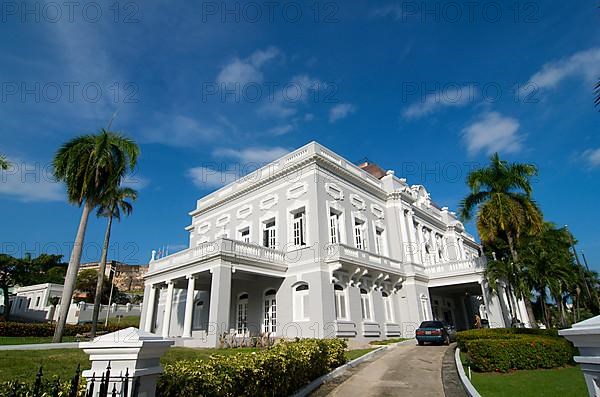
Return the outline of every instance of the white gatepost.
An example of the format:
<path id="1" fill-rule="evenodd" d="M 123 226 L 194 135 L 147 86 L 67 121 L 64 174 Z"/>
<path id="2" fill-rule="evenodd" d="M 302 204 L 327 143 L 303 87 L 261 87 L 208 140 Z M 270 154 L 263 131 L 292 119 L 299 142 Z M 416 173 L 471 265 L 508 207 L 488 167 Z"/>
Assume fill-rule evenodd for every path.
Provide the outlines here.
<path id="1" fill-rule="evenodd" d="M 580 355 L 573 358 L 579 364 L 584 375 L 590 397 L 600 397 L 600 315 L 587 320 L 573 324 L 572 328 L 560 330 L 559 334 L 569 340 L 573 345 L 579 349 Z"/>
<path id="2" fill-rule="evenodd" d="M 93 397 L 97 397 L 99 392 L 98 384 L 101 377 L 106 371 L 110 363 L 110 373 L 109 394 L 115 386 L 118 393 L 122 392 L 124 386 L 121 377 L 128 373 L 129 377 L 128 396 L 118 395 L 122 397 L 131 397 L 137 380 L 139 377 L 138 397 L 155 397 L 157 378 L 163 371 L 159 360 L 175 341 L 163 339 L 159 336 L 133 327 L 130 327 L 119 331 L 97 337 L 93 341 L 80 343 L 79 347 L 88 355 L 92 365 L 90 370 L 83 371 L 82 375 L 88 380 L 88 387 L 93 376 L 96 382 Z"/>

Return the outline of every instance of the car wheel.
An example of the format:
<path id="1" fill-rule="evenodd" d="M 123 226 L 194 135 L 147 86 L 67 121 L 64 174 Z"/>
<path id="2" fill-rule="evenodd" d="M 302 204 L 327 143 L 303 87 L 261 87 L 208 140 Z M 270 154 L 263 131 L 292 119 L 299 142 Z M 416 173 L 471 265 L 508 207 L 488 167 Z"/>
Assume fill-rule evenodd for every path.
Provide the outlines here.
<path id="1" fill-rule="evenodd" d="M 419 346 L 423 346 L 424 344 L 424 342 L 422 341 L 418 341 Z"/>

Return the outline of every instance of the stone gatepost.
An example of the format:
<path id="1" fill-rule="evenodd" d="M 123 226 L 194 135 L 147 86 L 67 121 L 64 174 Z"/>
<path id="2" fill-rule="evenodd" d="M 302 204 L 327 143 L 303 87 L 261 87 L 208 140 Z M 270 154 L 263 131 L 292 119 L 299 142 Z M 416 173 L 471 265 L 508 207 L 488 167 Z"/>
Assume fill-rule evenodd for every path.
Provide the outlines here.
<path id="1" fill-rule="evenodd" d="M 83 371 L 82 375 L 88 380 L 88 389 L 93 376 L 95 380 L 93 397 L 98 396 L 100 380 L 110 363 L 110 376 L 108 390 L 110 395 L 114 387 L 120 393 L 124 390 L 123 379 L 127 373 L 129 377 L 126 396 L 118 395 L 124 397 L 131 397 L 134 390 L 137 387 L 137 397 L 155 397 L 157 377 L 163 372 L 159 360 L 175 341 L 163 339 L 163 337 L 131 327 L 116 332 L 100 336 L 89 342 L 83 342 L 78 345 L 88 355 L 92 365 L 90 370 Z"/>
<path id="2" fill-rule="evenodd" d="M 575 362 L 579 363 L 584 375 L 590 397 L 600 397 L 600 315 L 587 320 L 574 324 L 572 328 L 560 330 L 559 334 L 569 340 L 573 345 L 579 349 L 580 355 L 574 357 Z"/>

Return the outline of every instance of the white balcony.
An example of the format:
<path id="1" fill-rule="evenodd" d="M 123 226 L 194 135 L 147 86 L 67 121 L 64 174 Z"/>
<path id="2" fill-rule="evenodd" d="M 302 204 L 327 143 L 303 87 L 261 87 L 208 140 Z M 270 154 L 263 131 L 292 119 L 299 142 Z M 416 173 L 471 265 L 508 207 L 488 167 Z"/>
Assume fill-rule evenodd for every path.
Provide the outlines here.
<path id="1" fill-rule="evenodd" d="M 171 255 L 150 262 L 148 274 L 179 268 L 185 266 L 202 263 L 219 257 L 235 264 L 253 265 L 263 268 L 267 267 L 284 273 L 287 269 L 284 252 L 257 245 L 229 239 L 222 238 L 215 241 L 201 244 L 196 247 L 186 249 Z"/>
<path id="2" fill-rule="evenodd" d="M 466 274 L 483 273 L 486 262 L 485 258 L 473 258 L 475 259 L 460 260 L 443 263 L 439 263 L 432 265 L 426 265 L 424 269 L 429 278 L 431 279 L 450 276 L 454 276 Z"/>
<path id="3" fill-rule="evenodd" d="M 356 264 L 359 265 L 366 265 L 387 270 L 394 269 L 398 271 L 402 271 L 403 267 L 401 263 L 388 257 L 361 250 L 342 244 L 332 244 L 327 246 L 327 256 L 325 259 L 326 262 L 336 262 L 336 261 Z"/>

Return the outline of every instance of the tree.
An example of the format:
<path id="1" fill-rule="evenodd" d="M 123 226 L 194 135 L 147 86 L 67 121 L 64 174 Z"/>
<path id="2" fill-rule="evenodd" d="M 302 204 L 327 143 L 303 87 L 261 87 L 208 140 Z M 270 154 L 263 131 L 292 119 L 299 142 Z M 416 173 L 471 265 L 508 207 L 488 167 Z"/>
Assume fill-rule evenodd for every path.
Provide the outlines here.
<path id="1" fill-rule="evenodd" d="M 96 289 L 98 275 L 98 271 L 91 269 L 86 269 L 79 272 L 77 279 L 75 289 L 79 292 L 87 295 L 82 300 L 88 303 L 96 302 L 95 301 L 97 295 L 102 303 L 108 303 L 108 298 L 110 291 L 110 285 L 109 280 L 103 273 L 103 288 L 98 296 Z"/>
<path id="2" fill-rule="evenodd" d="M 97 211 L 97 216 L 107 218 L 107 225 L 102 253 L 101 261 L 99 266 L 93 312 L 91 334 L 92 339 L 96 335 L 97 325 L 100 307 L 100 292 L 102 291 L 106 266 L 112 223 L 113 219 L 120 221 L 122 213 L 126 215 L 130 215 L 133 209 L 132 205 L 128 200 L 133 201 L 137 199 L 137 193 L 134 189 L 128 188 L 117 188 L 108 192 L 101 203 Z"/>
<path id="3" fill-rule="evenodd" d="M 2 170 L 6 170 L 10 167 L 10 163 L 7 159 L 5 155 L 1 154 L 0 155 L 0 169 Z"/>
<path id="4" fill-rule="evenodd" d="M 462 219 L 467 222 L 478 208 L 476 223 L 479 234 L 484 243 L 494 242 L 497 238 L 507 242 L 512 261 L 516 268 L 513 288 L 518 297 L 523 298 L 533 327 L 537 327 L 531 303 L 531 291 L 525 290 L 525 284 L 520 277 L 519 261 L 517 249 L 518 243 L 522 236 L 528 234 L 535 234 L 541 230 L 543 222 L 541 212 L 531 197 L 531 178 L 537 174 L 537 168 L 531 164 L 511 163 L 500 159 L 497 152 L 491 156 L 489 166 L 472 171 L 467 178 L 467 184 L 470 190 L 469 195 L 461 202 L 459 211 Z"/>
<path id="5" fill-rule="evenodd" d="M 61 342 L 69 306 L 74 289 L 80 262 L 88 219 L 91 212 L 100 202 L 107 191 L 118 185 L 127 173 L 134 169 L 139 155 L 139 148 L 134 141 L 119 134 L 102 129 L 98 134 L 82 135 L 71 140 L 59 149 L 53 161 L 53 174 L 57 180 L 65 183 L 69 202 L 83 208 L 66 275 L 59 315 L 54 334 L 53 342 Z"/>

